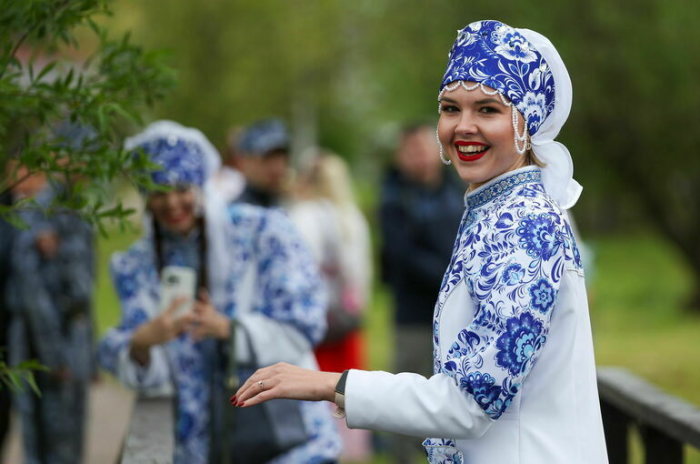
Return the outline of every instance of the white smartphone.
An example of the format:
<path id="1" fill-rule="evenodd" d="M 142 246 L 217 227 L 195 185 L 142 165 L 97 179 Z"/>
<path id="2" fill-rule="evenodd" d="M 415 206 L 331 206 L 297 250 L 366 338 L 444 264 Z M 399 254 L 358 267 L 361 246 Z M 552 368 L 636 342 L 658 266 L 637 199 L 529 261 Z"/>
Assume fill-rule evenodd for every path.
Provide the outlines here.
<path id="1" fill-rule="evenodd" d="M 196 273 L 192 268 L 179 266 L 166 266 L 162 268 L 161 277 L 161 302 L 160 307 L 162 312 L 168 308 L 174 300 L 180 297 L 186 297 L 185 301 L 177 307 L 174 313 L 177 318 L 182 315 L 193 309 L 196 287 Z"/>

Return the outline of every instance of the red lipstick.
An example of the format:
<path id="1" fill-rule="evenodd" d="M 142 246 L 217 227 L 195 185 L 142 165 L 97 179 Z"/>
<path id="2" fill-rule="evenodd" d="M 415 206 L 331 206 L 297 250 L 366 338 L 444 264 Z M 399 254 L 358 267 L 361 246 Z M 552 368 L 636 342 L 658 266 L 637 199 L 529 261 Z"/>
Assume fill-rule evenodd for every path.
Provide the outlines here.
<path id="1" fill-rule="evenodd" d="M 470 162 L 478 160 L 482 158 L 488 151 L 490 147 L 485 144 L 477 142 L 458 141 L 454 143 L 457 148 L 457 153 L 460 160 Z M 473 146 L 486 147 L 486 149 L 478 153 L 471 154 L 463 153 L 459 150 L 459 146 Z"/>

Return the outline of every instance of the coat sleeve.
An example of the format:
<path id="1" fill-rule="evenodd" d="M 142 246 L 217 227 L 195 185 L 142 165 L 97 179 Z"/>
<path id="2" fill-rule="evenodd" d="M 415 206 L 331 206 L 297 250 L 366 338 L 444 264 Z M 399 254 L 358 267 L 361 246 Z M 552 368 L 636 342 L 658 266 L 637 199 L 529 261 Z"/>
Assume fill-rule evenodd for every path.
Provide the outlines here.
<path id="1" fill-rule="evenodd" d="M 475 317 L 450 344 L 445 341 L 440 346 L 449 347 L 445 362 L 440 364 L 440 372 L 429 379 L 382 373 L 350 372 L 346 393 L 348 425 L 352 427 L 372 427 L 374 421 L 387 431 L 424 436 L 448 436 L 452 438 L 476 438 L 482 435 L 494 421 L 499 419 L 517 395 L 546 343 L 551 319 L 566 261 L 573 258 L 565 250 L 571 246 L 562 217 L 554 211 L 517 215 L 503 212 L 489 231 L 478 236 L 465 237 L 473 244 L 463 250 L 469 256 L 459 274 L 465 277 L 469 293 L 476 306 Z"/>
<path id="2" fill-rule="evenodd" d="M 119 325 L 110 329 L 101 340 L 98 346 L 98 363 L 126 385 L 149 395 L 171 394 L 172 388 L 169 365 L 164 345 L 152 347 L 150 351 L 150 363 L 146 366 L 141 366 L 130 357 L 130 346 L 135 330 L 150 318 L 149 301 L 144 301 L 148 292 L 138 291 L 138 286 L 148 281 L 147 270 L 138 265 L 139 260 L 134 258 L 134 253 L 128 253 L 113 256 L 110 266 L 111 274 L 116 292 L 121 305 L 122 317 Z"/>
<path id="3" fill-rule="evenodd" d="M 291 223 L 284 213 L 272 210 L 266 212 L 262 219 L 257 236 L 257 294 L 255 298 L 255 312 L 265 316 L 286 328 L 290 326 L 305 338 L 310 345 L 314 345 L 321 341 L 326 330 L 327 295 L 316 264 Z"/>

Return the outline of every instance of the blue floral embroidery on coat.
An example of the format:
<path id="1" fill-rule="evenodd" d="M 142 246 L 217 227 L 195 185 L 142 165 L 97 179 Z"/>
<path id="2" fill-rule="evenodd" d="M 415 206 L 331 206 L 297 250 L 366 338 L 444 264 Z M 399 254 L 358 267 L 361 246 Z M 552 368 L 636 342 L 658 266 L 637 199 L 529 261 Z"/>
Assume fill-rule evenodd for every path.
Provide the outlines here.
<path id="1" fill-rule="evenodd" d="M 434 342 L 435 372 L 452 376 L 465 393 L 471 395 L 491 418 L 498 419 L 512 403 L 546 343 L 552 313 L 556 310 L 557 294 L 565 267 L 581 268 L 574 239 L 565 217 L 546 193 L 541 183 L 541 171 L 536 167 L 527 167 L 503 175 L 465 198 L 468 206 L 440 292 L 434 318 Z M 463 281 L 475 308 L 474 318 L 456 337 L 449 347 L 443 363 L 441 356 L 440 319 L 442 310 L 453 289 Z"/>
<path id="2" fill-rule="evenodd" d="M 430 464 L 465 464 L 464 456 L 456 446 L 456 444 L 453 440 L 447 439 L 432 438 L 430 439 L 426 439 L 422 444 L 426 452 L 427 459 Z"/>
<path id="3" fill-rule="evenodd" d="M 461 379 L 461 386 L 474 396 L 474 398 L 483 408 L 488 406 L 497 401 L 501 393 L 501 385 L 495 385 L 495 379 L 488 373 L 477 372 L 468 374 L 467 377 Z"/>
<path id="4" fill-rule="evenodd" d="M 496 345 L 499 351 L 496 356 L 496 365 L 508 370 L 511 375 L 517 376 L 525 372 L 534 355 L 542 346 L 546 338 L 543 335 L 543 326 L 542 322 L 534 318 L 530 312 L 524 312 L 518 317 L 509 318 L 506 324 L 506 330 L 497 340 Z"/>
<path id="5" fill-rule="evenodd" d="M 557 230 L 552 215 L 548 213 L 542 213 L 538 215 L 531 213 L 521 220 L 520 224 L 516 232 L 519 237 L 519 241 L 521 245 L 527 252 L 528 256 L 548 260 L 556 250 L 556 244 L 555 237 Z"/>
<path id="6" fill-rule="evenodd" d="M 528 289 L 531 297 L 531 306 L 537 309 L 543 314 L 547 314 L 554 304 L 557 292 L 552 286 L 547 279 L 542 278 Z"/>
<path id="7" fill-rule="evenodd" d="M 521 282 L 525 275 L 525 271 L 521 265 L 517 263 L 512 263 L 505 268 L 502 279 L 504 284 L 509 285 L 515 285 Z"/>

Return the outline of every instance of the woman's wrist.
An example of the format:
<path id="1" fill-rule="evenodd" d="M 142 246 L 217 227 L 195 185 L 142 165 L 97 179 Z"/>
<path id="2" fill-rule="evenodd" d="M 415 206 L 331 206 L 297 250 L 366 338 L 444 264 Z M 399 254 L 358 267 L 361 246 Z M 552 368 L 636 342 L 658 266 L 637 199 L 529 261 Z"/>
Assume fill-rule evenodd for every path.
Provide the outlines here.
<path id="1" fill-rule="evenodd" d="M 324 400 L 334 403 L 335 399 L 335 390 L 339 380 L 340 380 L 342 374 L 336 373 L 327 372 L 325 373 L 327 381 L 324 382 L 323 393 L 322 395 Z"/>
<path id="2" fill-rule="evenodd" d="M 222 340 L 228 340 L 231 335 L 232 326 L 231 321 L 227 316 L 221 315 L 218 326 L 219 325 L 217 337 Z"/>
<path id="3" fill-rule="evenodd" d="M 129 357 L 142 366 L 147 366 L 150 362 L 150 345 L 147 341 L 148 337 L 146 333 L 147 331 L 147 327 L 141 326 L 133 335 L 129 348 Z"/>
<path id="4" fill-rule="evenodd" d="M 152 323 L 148 321 L 138 327 L 135 332 L 131 340 L 131 348 L 138 350 L 147 350 L 155 344 L 152 341 Z"/>

